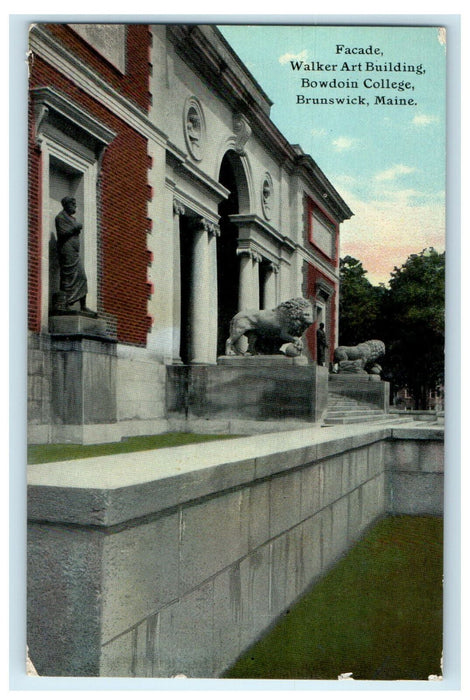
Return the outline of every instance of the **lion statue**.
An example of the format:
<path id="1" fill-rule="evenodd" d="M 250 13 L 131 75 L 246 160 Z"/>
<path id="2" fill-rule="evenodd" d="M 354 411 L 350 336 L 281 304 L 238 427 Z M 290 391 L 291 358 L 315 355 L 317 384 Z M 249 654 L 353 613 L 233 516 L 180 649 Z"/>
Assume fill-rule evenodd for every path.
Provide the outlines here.
<path id="1" fill-rule="evenodd" d="M 237 355 L 278 354 L 281 346 L 288 344 L 286 354 L 292 356 L 301 354 L 303 346 L 301 337 L 304 332 L 313 322 L 313 311 L 311 303 L 303 298 L 294 298 L 279 304 L 276 308 L 269 310 L 242 310 L 232 318 L 230 325 L 230 335 L 226 342 L 225 355 Z M 248 350 L 244 353 L 238 348 L 238 342 L 244 335 L 248 341 Z"/>
<path id="2" fill-rule="evenodd" d="M 385 346 L 382 341 L 373 339 L 359 344 L 355 346 L 340 346 L 335 349 L 334 354 L 334 362 L 338 364 L 338 370 L 340 373 L 379 374 L 381 369 L 376 360 L 385 354 Z"/>

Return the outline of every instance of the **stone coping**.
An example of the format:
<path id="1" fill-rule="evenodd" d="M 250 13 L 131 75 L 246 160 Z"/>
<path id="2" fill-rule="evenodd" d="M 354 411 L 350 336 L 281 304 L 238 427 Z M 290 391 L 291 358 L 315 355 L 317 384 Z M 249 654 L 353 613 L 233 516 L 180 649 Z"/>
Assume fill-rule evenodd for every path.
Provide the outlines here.
<path id="1" fill-rule="evenodd" d="M 268 434 L 161 449 L 28 466 L 28 517 L 32 520 L 87 526 L 110 527 L 135 519 L 156 515 L 161 512 L 198 499 L 260 479 L 388 438 L 415 439 L 442 439 L 443 430 L 421 427 L 362 426 L 314 427 L 290 432 Z"/>

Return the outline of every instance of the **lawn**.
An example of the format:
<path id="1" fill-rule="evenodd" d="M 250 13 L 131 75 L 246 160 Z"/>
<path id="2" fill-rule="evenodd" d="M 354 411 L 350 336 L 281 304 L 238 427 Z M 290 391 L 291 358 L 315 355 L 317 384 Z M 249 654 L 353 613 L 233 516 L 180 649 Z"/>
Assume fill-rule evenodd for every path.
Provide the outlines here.
<path id="1" fill-rule="evenodd" d="M 238 436 L 232 435 L 217 435 L 185 433 L 165 433 L 157 435 L 129 437 L 119 442 L 86 445 L 74 444 L 45 444 L 37 445 L 33 444 L 28 446 L 28 464 L 34 464 L 77 459 L 89 457 L 118 454 L 184 445 L 194 443 L 233 438 Z"/>
<path id="2" fill-rule="evenodd" d="M 335 679 L 342 673 L 352 673 L 355 680 L 427 680 L 430 674 L 441 675 L 442 625 L 443 529 L 441 518 L 431 517 L 393 516 L 381 521 L 316 585 L 296 604 L 284 614 L 276 626 L 248 650 L 226 674 L 226 678 Z"/>

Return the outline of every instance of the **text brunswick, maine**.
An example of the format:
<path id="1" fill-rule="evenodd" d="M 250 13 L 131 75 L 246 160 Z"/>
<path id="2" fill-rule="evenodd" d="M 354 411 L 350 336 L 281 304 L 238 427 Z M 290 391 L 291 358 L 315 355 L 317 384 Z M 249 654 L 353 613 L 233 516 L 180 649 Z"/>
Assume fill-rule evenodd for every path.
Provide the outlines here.
<path id="1" fill-rule="evenodd" d="M 327 105 L 349 105 L 368 106 L 372 105 L 395 106 L 417 106 L 417 102 L 412 98 L 388 97 L 381 95 L 375 95 L 373 102 L 363 96 L 329 97 L 307 97 L 301 93 L 296 96 L 296 104 Z"/>
<path id="2" fill-rule="evenodd" d="M 299 88 L 303 91 L 295 94 L 295 104 L 302 105 L 389 106 L 418 107 L 420 90 L 422 77 L 427 73 L 423 63 L 413 63 L 402 60 L 360 60 L 354 63 L 349 60 L 336 63 L 319 60 L 289 60 L 291 71 L 299 76 Z M 335 48 L 335 54 L 348 56 L 385 57 L 381 48 L 370 45 L 366 47 L 349 47 L 338 43 Z M 415 93 L 415 89 L 418 94 L 410 96 L 405 93 Z M 357 89 L 362 94 L 353 94 Z"/>

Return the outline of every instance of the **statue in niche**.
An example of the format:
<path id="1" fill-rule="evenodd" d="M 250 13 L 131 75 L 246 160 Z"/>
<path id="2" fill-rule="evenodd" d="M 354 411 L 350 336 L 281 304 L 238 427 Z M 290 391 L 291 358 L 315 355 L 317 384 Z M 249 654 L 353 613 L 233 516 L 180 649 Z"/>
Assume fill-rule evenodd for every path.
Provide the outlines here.
<path id="1" fill-rule="evenodd" d="M 74 215 L 76 211 L 76 199 L 67 195 L 60 201 L 64 209 L 55 217 L 55 223 L 57 238 L 57 246 L 60 275 L 60 290 L 65 297 L 63 310 L 69 310 L 72 305 L 78 302 L 80 307 L 80 311 L 87 314 L 92 314 L 95 318 L 97 314 L 86 307 L 86 296 L 88 291 L 86 275 L 80 257 L 80 237 L 83 225 L 76 220 Z"/>
<path id="2" fill-rule="evenodd" d="M 334 362 L 337 363 L 337 373 L 359 374 L 366 375 L 370 374 L 379 377 L 382 368 L 377 364 L 376 360 L 385 354 L 385 346 L 383 342 L 379 340 L 370 340 L 354 346 L 340 346 L 335 349 L 334 354 Z"/>
<path id="3" fill-rule="evenodd" d="M 226 355 L 232 355 L 285 354 L 289 357 L 296 357 L 300 355 L 303 348 L 302 335 L 313 322 L 313 312 L 311 303 L 307 300 L 302 298 L 295 298 L 282 303 L 272 310 L 243 310 L 232 318 L 230 326 L 230 335 L 226 342 Z M 248 347 L 245 353 L 238 349 L 238 342 L 243 336 L 248 339 Z"/>

